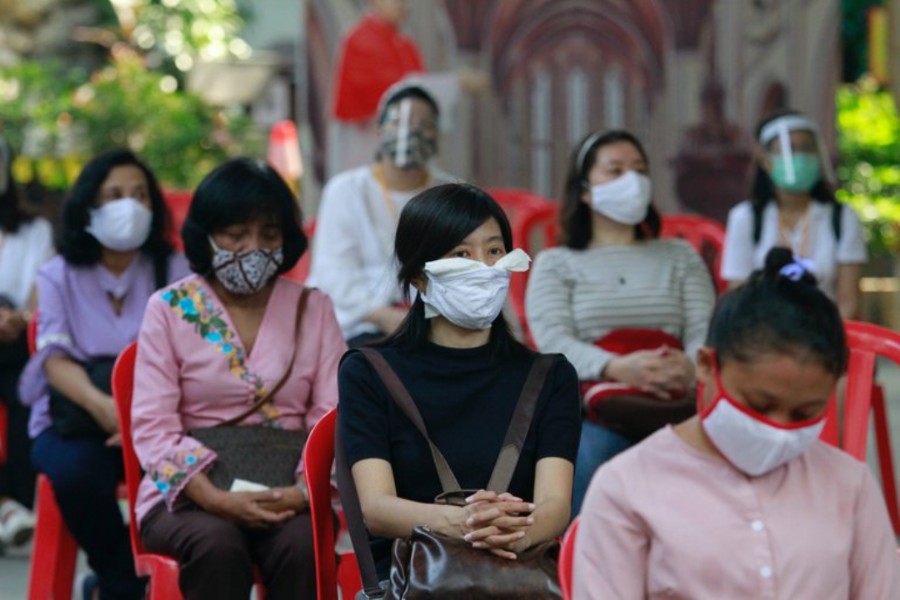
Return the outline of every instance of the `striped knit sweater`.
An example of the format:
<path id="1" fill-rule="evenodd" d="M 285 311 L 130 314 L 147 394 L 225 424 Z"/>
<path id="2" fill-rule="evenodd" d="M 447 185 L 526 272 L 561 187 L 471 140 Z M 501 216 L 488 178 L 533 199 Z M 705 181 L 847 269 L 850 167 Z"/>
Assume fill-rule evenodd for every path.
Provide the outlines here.
<path id="1" fill-rule="evenodd" d="M 575 367 L 581 380 L 598 379 L 613 354 L 593 346 L 593 342 L 613 330 L 623 328 L 660 329 L 680 339 L 689 358 L 695 360 L 696 351 L 703 344 L 715 299 L 711 278 L 702 258 L 688 245 L 681 240 L 649 240 L 621 246 L 606 246 L 581 250 L 559 247 L 542 251 L 534 261 L 526 295 L 526 309 L 529 326 L 540 352 L 562 352 Z"/>

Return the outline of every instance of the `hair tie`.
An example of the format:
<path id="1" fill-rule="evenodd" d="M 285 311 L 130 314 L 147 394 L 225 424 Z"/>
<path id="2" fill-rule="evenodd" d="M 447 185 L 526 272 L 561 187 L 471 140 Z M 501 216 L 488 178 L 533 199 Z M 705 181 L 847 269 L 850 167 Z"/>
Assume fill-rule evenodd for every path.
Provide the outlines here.
<path id="1" fill-rule="evenodd" d="M 783 276 L 795 282 L 799 282 L 805 274 L 813 272 L 813 263 L 811 260 L 803 258 L 794 258 L 793 261 L 783 266 L 779 271 L 779 275 Z"/>

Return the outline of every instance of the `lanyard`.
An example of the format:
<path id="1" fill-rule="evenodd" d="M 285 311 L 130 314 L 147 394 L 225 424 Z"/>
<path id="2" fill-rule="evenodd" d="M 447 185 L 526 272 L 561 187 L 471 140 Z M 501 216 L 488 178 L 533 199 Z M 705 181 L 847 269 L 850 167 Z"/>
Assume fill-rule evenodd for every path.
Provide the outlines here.
<path id="1" fill-rule="evenodd" d="M 803 215 L 793 229 L 788 226 L 784 217 L 780 210 L 778 214 L 779 234 L 780 243 L 791 248 L 795 257 L 802 258 L 808 258 L 807 254 L 809 237 L 810 210 L 808 206 Z M 795 244 L 792 240 L 792 234 L 798 225 L 801 227 L 799 243 Z"/>
<path id="2" fill-rule="evenodd" d="M 391 197 L 390 189 L 388 188 L 382 165 L 377 163 L 371 167 L 373 175 L 381 191 L 383 202 L 394 225 L 398 223 L 399 217 L 396 205 Z M 430 174 L 426 171 L 421 185 L 416 188 L 421 190 L 429 187 L 430 181 Z"/>

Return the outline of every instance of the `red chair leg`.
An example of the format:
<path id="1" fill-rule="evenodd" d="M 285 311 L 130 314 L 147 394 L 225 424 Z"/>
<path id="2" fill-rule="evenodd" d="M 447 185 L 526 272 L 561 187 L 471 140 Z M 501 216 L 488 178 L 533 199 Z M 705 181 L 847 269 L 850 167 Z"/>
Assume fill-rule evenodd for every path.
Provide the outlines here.
<path id="1" fill-rule="evenodd" d="M 338 569 L 337 578 L 342 600 L 352 600 L 362 588 L 361 577 L 355 553 L 350 552 L 341 555 Z"/>
<path id="2" fill-rule="evenodd" d="M 879 384 L 873 387 L 872 405 L 874 424 L 874 430 L 883 491 L 887 507 L 895 535 L 900 535 L 900 511 L 897 494 L 892 453 L 885 400 L 883 389 Z"/>
<path id="3" fill-rule="evenodd" d="M 43 475 L 39 475 L 37 488 L 36 523 L 30 572 L 28 600 L 67 600 L 71 599 L 78 547 L 62 519 L 50 481 Z"/>

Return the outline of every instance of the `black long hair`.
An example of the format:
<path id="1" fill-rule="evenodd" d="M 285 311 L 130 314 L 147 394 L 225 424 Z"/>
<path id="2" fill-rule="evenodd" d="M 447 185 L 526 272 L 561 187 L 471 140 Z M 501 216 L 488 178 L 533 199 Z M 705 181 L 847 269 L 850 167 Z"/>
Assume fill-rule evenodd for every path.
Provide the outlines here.
<path id="1" fill-rule="evenodd" d="M 492 218 L 499 226 L 506 252 L 513 250 L 511 227 L 505 213 L 496 201 L 484 191 L 472 185 L 452 183 L 433 187 L 412 198 L 401 213 L 395 238 L 395 253 L 399 264 L 398 281 L 409 299 L 412 283 L 423 275 L 424 263 L 442 258 L 476 229 Z M 417 295 L 407 316 L 398 329 L 378 345 L 383 346 L 400 346 L 411 349 L 421 348 L 428 340 L 429 322 L 425 317 L 423 300 Z M 492 356 L 498 358 L 520 353 L 526 354 L 531 352 L 513 337 L 502 313 L 492 323 L 489 342 Z"/>
<path id="2" fill-rule="evenodd" d="M 245 157 L 237 157 L 222 163 L 205 176 L 194 193 L 181 233 L 185 251 L 191 270 L 203 276 L 212 274 L 212 250 L 208 237 L 234 224 L 269 219 L 281 225 L 283 260 L 277 271 L 278 275 L 290 271 L 308 248 L 308 240 L 302 229 L 301 213 L 293 194 L 283 179 L 270 165 Z"/>
<path id="3" fill-rule="evenodd" d="M 632 134 L 623 130 L 611 130 L 605 132 L 592 134 L 584 138 L 573 151 L 570 158 L 568 172 L 562 196 L 560 210 L 560 243 L 572 249 L 585 249 L 591 243 L 593 234 L 591 207 L 582 200 L 583 194 L 589 186 L 588 177 L 600 149 L 607 145 L 620 142 L 627 142 L 634 146 L 648 165 L 648 156 L 639 140 Z M 659 237 L 661 222 L 660 216 L 651 202 L 644 220 L 635 225 L 635 239 L 654 239 Z"/>
<path id="4" fill-rule="evenodd" d="M 130 150 L 121 148 L 111 150 L 99 155 L 86 164 L 81 171 L 64 203 L 62 219 L 62 230 L 57 243 L 59 253 L 72 265 L 89 266 L 99 263 L 102 253 L 102 246 L 96 238 L 85 231 L 89 221 L 89 210 L 97 206 L 102 185 L 114 168 L 129 165 L 134 166 L 141 170 L 146 178 L 153 217 L 150 232 L 140 251 L 158 263 L 173 252 L 165 237 L 170 221 L 170 216 L 160 187 L 152 171 Z"/>
<path id="5" fill-rule="evenodd" d="M 762 225 L 762 216 L 767 205 L 776 199 L 776 187 L 770 176 L 757 161 L 751 193 L 751 202 L 753 217 L 753 223 L 752 238 L 755 245 L 760 240 Z M 812 199 L 823 204 L 833 204 L 839 207 L 834 191 L 823 175 L 815 183 L 810 191 Z M 798 111 L 786 109 L 774 112 L 760 121 L 755 130 L 755 137 L 758 141 L 763 128 L 771 122 L 782 117 L 793 115 L 804 116 Z M 834 231 L 836 238 L 840 238 L 840 210 L 834 210 L 832 214 Z"/>
<path id="6" fill-rule="evenodd" d="M 720 299 L 712 317 L 705 345 L 715 349 L 719 361 L 736 360 L 742 362 L 750 362 L 761 356 L 773 354 L 797 354 L 822 366 L 837 378 L 846 371 L 848 354 L 843 324 L 836 304 L 821 292 L 814 276 L 807 272 L 798 271 L 793 278 L 782 273 L 782 269 L 794 261 L 790 248 L 774 247 L 767 254 L 764 268 L 753 273 L 745 284 L 727 293 Z"/>
<path id="7" fill-rule="evenodd" d="M 0 168 L 3 172 L 0 176 L 0 217 L 0 230 L 9 234 L 17 232 L 20 225 L 30 222 L 34 216 L 21 208 L 21 191 L 13 180 L 12 169 L 13 156 L 11 150 L 5 140 L 0 136 Z"/>

